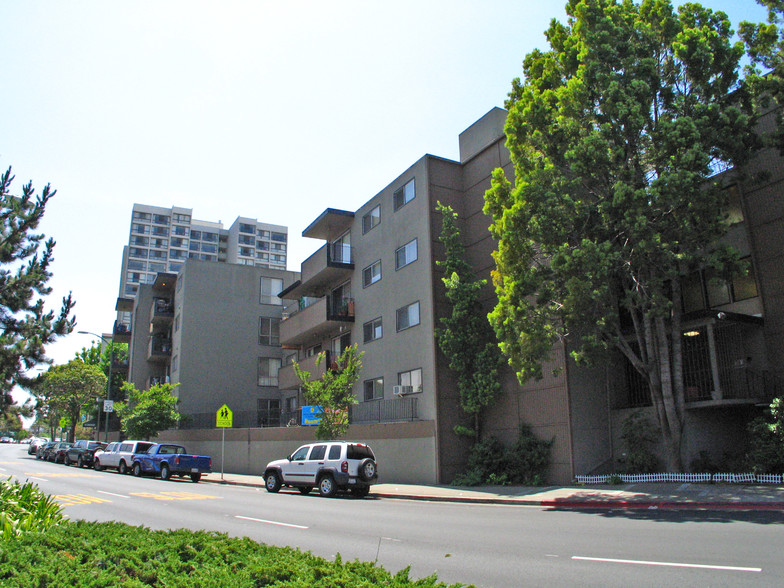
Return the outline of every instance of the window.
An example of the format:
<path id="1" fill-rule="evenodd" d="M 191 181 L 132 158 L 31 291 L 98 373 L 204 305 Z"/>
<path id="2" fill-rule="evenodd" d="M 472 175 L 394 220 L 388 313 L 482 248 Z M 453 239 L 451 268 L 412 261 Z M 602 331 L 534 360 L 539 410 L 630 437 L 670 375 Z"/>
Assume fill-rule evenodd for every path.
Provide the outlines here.
<path id="1" fill-rule="evenodd" d="M 203 243 L 202 245 L 201 243 L 201 251 L 207 253 L 217 254 L 219 248 L 215 245 Z"/>
<path id="2" fill-rule="evenodd" d="M 169 258 L 173 260 L 182 260 L 186 259 L 187 256 L 185 251 L 175 250 L 171 250 L 170 253 Z"/>
<path id="3" fill-rule="evenodd" d="M 165 272 L 166 270 L 166 265 L 163 263 L 156 263 L 150 262 L 149 265 L 149 271 L 156 272 Z"/>
<path id="4" fill-rule="evenodd" d="M 718 276 L 712 275 L 710 271 L 695 272 L 682 279 L 682 304 L 683 312 L 690 312 L 718 307 L 758 296 L 754 270 L 750 256 L 740 260 L 747 263 L 748 273 L 743 276 L 735 276 L 730 283 Z"/>
<path id="5" fill-rule="evenodd" d="M 159 260 L 166 260 L 169 254 L 165 251 L 154 251 L 154 250 L 149 252 L 149 257 L 150 259 Z"/>
<path id="6" fill-rule="evenodd" d="M 150 227 L 146 225 L 138 224 L 133 224 L 132 227 L 132 232 L 138 234 L 149 234 L 150 232 Z"/>
<path id="7" fill-rule="evenodd" d="M 260 302 L 263 304 L 268 304 L 281 305 L 282 303 L 281 299 L 277 296 L 283 289 L 283 280 L 279 278 L 260 277 Z"/>
<path id="8" fill-rule="evenodd" d="M 286 245 L 284 244 L 273 243 L 272 246 L 272 250 L 275 251 L 285 252 L 286 250 Z M 270 244 L 262 242 L 265 247 L 262 247 L 263 249 L 268 250 L 268 245 Z"/>
<path id="9" fill-rule="evenodd" d="M 175 222 L 183 223 L 188 224 L 191 222 L 191 216 L 186 214 L 176 213 L 174 213 L 173 216 Z"/>
<path id="10" fill-rule="evenodd" d="M 351 346 L 351 337 L 350 332 L 345 333 L 339 337 L 335 338 L 331 341 L 331 351 L 332 361 L 336 361 L 340 356 L 345 349 Z"/>
<path id="11" fill-rule="evenodd" d="M 246 247 L 239 247 L 238 252 L 239 255 L 245 257 L 251 257 L 254 255 L 254 251 L 252 248 Z"/>
<path id="12" fill-rule="evenodd" d="M 274 241 L 283 242 L 287 242 L 287 235 L 283 233 L 272 232 L 271 235 L 271 240 Z"/>
<path id="13" fill-rule="evenodd" d="M 270 231 L 264 230 L 259 229 L 257 232 L 257 236 L 261 238 L 269 240 L 270 238 Z"/>
<path id="14" fill-rule="evenodd" d="M 368 322 L 363 325 L 364 342 L 366 343 L 381 338 L 383 330 L 382 329 L 382 321 L 381 317 L 380 317 Z"/>
<path id="15" fill-rule="evenodd" d="M 174 247 L 183 248 L 187 248 L 188 246 L 188 239 L 183 238 L 179 237 L 173 237 L 171 240 L 171 246 Z"/>
<path id="16" fill-rule="evenodd" d="M 371 285 L 380 280 L 382 276 L 381 269 L 381 262 L 382 261 L 378 260 L 363 270 L 363 287 L 367 287 Z"/>
<path id="17" fill-rule="evenodd" d="M 396 211 L 415 198 L 415 180 L 412 179 L 402 187 L 395 191 L 393 197 L 393 202 L 394 210 Z"/>
<path id="18" fill-rule="evenodd" d="M 178 236 L 187 237 L 188 233 L 188 231 L 187 227 L 183 226 L 175 226 L 172 230 L 172 234 Z"/>
<path id="19" fill-rule="evenodd" d="M 133 236 L 131 239 L 131 245 L 143 246 L 147 246 L 149 243 L 149 239 L 146 237 L 137 236 Z"/>
<path id="20" fill-rule="evenodd" d="M 380 211 L 380 205 L 378 205 L 362 217 L 362 231 L 364 235 L 381 222 Z"/>
<path id="21" fill-rule="evenodd" d="M 331 445 L 329 451 L 328 460 L 333 461 L 340 459 L 341 451 L 341 445 Z"/>
<path id="22" fill-rule="evenodd" d="M 171 272 L 175 272 L 175 273 L 180 271 L 182 267 L 182 263 L 178 263 L 170 262 L 169 265 L 169 271 Z"/>
<path id="23" fill-rule="evenodd" d="M 204 231 L 206 232 L 202 232 L 201 239 L 204 241 L 212 242 L 216 243 L 219 241 L 217 233 L 213 233 Z"/>
<path id="24" fill-rule="evenodd" d="M 282 263 L 280 264 L 285 263 L 286 259 L 287 258 L 283 255 L 274 255 L 274 254 L 270 256 L 271 262 Z"/>
<path id="25" fill-rule="evenodd" d="M 415 239 L 396 250 L 395 254 L 396 264 L 396 269 L 400 269 L 416 260 L 418 255 L 417 250 L 417 239 Z"/>
<path id="26" fill-rule="evenodd" d="M 383 378 L 375 378 L 373 379 L 364 381 L 364 401 L 371 401 L 377 399 L 383 398 L 383 387 L 384 383 Z"/>
<path id="27" fill-rule="evenodd" d="M 240 244 L 247 245 L 255 246 L 256 241 L 254 237 L 246 235 L 239 235 L 238 237 L 238 241 Z"/>
<path id="28" fill-rule="evenodd" d="M 262 241 L 257 241 L 256 244 L 256 248 L 260 250 L 269 251 L 270 249 L 270 244 L 266 242 Z"/>
<path id="29" fill-rule="evenodd" d="M 135 248 L 131 247 L 129 251 L 129 256 L 132 257 L 144 258 L 145 260 L 148 256 L 148 249 Z"/>
<path id="30" fill-rule="evenodd" d="M 401 308 L 396 311 L 396 321 L 397 331 L 401 331 L 417 325 L 420 323 L 419 305 L 418 301 Z"/>
<path id="31" fill-rule="evenodd" d="M 153 223 L 165 225 L 169 225 L 170 219 L 168 216 L 162 215 L 154 214 L 152 219 Z"/>
<path id="32" fill-rule="evenodd" d="M 154 247 L 162 249 L 167 249 L 168 247 L 168 240 L 166 239 L 159 239 L 155 238 L 157 239 L 151 239 L 151 246 Z"/>
<path id="33" fill-rule="evenodd" d="M 258 363 L 258 386 L 278 386 L 278 372 L 281 366 L 282 360 L 278 358 L 260 357 Z"/>
<path id="34" fill-rule="evenodd" d="M 422 392 L 423 389 L 422 384 L 422 369 L 418 368 L 413 370 L 398 373 L 398 385 L 405 386 L 411 386 L 414 393 Z"/>
<path id="35" fill-rule="evenodd" d="M 151 218 L 151 214 L 142 212 L 134 211 L 133 214 L 133 218 L 135 219 L 149 221 Z"/>
<path id="36" fill-rule="evenodd" d="M 197 231 L 193 230 L 191 232 L 191 238 L 195 240 L 201 240 L 202 238 L 202 236 L 201 231 Z"/>
<path id="37" fill-rule="evenodd" d="M 147 271 L 147 263 L 142 261 L 132 260 L 128 260 L 128 269 L 132 270 Z"/>
<path id="38" fill-rule="evenodd" d="M 257 409 L 258 413 L 257 418 L 259 427 L 280 426 L 281 412 L 280 399 L 257 399 Z"/>
<path id="39" fill-rule="evenodd" d="M 151 231 L 153 235 L 157 236 L 161 236 L 165 237 L 169 236 L 169 229 L 165 227 L 157 227 L 153 226 Z"/>
<path id="40" fill-rule="evenodd" d="M 250 224 L 240 223 L 239 226 L 239 232 L 254 235 L 255 233 L 255 228 L 254 226 Z"/>
<path id="41" fill-rule="evenodd" d="M 319 344 L 314 346 L 307 349 L 305 355 L 307 358 L 312 357 L 321 353 L 322 349 L 322 348 L 321 344 Z"/>
<path id="42" fill-rule="evenodd" d="M 280 346 L 280 336 L 279 334 L 280 318 L 260 317 L 259 324 L 259 345 L 276 346 Z"/>

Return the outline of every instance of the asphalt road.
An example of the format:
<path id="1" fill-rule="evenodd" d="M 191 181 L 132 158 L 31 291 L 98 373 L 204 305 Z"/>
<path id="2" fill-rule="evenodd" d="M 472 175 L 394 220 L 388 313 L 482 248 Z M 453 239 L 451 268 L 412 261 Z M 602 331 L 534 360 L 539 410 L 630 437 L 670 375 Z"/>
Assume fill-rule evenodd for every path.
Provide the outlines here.
<path id="1" fill-rule="evenodd" d="M 386 499 L 321 498 L 315 493 L 303 497 L 297 492 L 266 493 L 263 489 L 176 480 L 142 479 L 42 462 L 27 456 L 25 446 L 0 446 L 0 475 L 32 480 L 44 491 L 56 495 L 70 518 L 104 521 L 117 520 L 158 529 L 183 528 L 214 530 L 270 544 L 293 546 L 332 559 L 338 551 L 343 559 L 375 560 L 391 572 L 410 566 L 412 578 L 436 573 L 441 581 L 472 583 L 482 587 L 579 585 L 584 586 L 780 586 L 784 568 L 780 553 L 784 538 L 784 514 L 775 512 L 561 511 L 536 507 L 439 503 Z"/>

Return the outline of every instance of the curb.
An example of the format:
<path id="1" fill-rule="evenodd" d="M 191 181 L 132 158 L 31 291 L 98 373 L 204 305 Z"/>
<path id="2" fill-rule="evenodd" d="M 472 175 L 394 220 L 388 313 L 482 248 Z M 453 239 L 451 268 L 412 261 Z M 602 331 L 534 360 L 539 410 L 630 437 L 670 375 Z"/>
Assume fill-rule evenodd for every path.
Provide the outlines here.
<path id="1" fill-rule="evenodd" d="M 686 502 L 607 500 L 590 501 L 562 499 L 538 500 L 511 498 L 495 498 L 435 496 L 373 492 L 371 496 L 382 498 L 439 502 L 525 506 L 570 510 L 675 510 L 686 511 L 690 510 L 709 511 L 784 511 L 784 503 L 776 502 L 755 502 L 739 503 L 717 502 Z M 203 478 L 202 482 L 248 487 L 263 488 L 263 484 Z"/>

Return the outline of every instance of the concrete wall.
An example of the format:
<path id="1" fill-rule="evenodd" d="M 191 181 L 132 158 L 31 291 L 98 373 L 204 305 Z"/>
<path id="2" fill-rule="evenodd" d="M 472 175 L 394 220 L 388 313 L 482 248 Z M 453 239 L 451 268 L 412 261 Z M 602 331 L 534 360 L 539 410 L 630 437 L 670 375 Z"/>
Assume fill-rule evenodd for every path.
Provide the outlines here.
<path id="1" fill-rule="evenodd" d="M 250 475 L 262 475 L 264 467 L 272 460 L 284 458 L 303 444 L 315 441 L 315 427 L 293 427 L 289 428 L 225 429 L 224 464 L 221 463 L 222 429 L 180 430 L 165 431 L 157 441 L 182 443 L 191 453 L 211 455 L 213 472 L 236 473 Z M 369 444 L 376 455 L 379 469 L 379 482 L 409 484 L 437 484 L 434 421 L 417 422 L 351 426 L 345 438 Z"/>

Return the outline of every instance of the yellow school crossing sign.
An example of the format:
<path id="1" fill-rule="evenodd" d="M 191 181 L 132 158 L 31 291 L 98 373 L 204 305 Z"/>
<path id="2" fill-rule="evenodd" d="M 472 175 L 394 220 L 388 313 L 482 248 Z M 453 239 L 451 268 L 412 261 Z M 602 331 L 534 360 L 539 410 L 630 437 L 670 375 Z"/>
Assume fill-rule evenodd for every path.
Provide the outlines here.
<path id="1" fill-rule="evenodd" d="M 221 428 L 232 428 L 233 424 L 233 413 L 225 403 L 217 412 L 216 417 L 216 427 Z"/>

